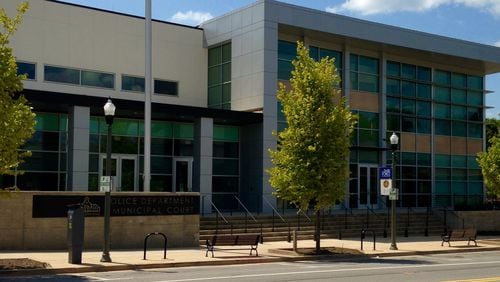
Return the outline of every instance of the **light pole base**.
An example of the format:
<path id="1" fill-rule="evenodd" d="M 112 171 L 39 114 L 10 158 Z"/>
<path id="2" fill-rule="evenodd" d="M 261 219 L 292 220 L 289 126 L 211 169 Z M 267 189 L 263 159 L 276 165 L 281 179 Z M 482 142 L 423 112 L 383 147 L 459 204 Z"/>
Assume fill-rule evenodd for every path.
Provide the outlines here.
<path id="1" fill-rule="evenodd" d="M 390 249 L 391 250 L 398 250 L 398 248 L 395 244 L 391 244 Z"/>
<path id="2" fill-rule="evenodd" d="M 111 258 L 110 257 L 109 253 L 103 253 L 101 258 L 100 262 L 112 262 Z"/>

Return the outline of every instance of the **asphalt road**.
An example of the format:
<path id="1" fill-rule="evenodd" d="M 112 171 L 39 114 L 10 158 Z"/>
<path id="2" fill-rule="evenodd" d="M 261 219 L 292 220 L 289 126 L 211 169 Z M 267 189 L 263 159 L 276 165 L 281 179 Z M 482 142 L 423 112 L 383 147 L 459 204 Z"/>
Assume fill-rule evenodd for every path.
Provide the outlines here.
<path id="1" fill-rule="evenodd" d="M 476 253 L 442 254 L 419 256 L 410 256 L 383 258 L 377 258 L 347 261 L 331 261 L 327 260 L 243 265 L 221 266 L 191 267 L 122 271 L 99 273 L 88 273 L 69 275 L 36 276 L 30 277 L 15 277 L 4 279 L 0 277 L 0 281 L 149 281 L 153 282 L 216 281 L 236 281 L 240 282 L 251 281 L 362 281 L 406 282 L 411 281 L 479 281 L 483 282 L 500 281 L 500 252 L 479 252 Z"/>

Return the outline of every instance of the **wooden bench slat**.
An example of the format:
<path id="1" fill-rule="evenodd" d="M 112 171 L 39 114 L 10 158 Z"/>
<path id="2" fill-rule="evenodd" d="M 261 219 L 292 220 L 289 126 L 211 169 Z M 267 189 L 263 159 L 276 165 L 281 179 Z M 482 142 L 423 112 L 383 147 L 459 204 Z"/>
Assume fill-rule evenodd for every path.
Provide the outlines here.
<path id="1" fill-rule="evenodd" d="M 450 241 L 468 241 L 468 247 L 469 245 L 472 240 L 475 244 L 476 247 L 477 245 L 476 239 L 477 235 L 477 230 L 474 228 L 469 228 L 465 229 L 452 229 L 448 234 L 442 235 L 442 242 L 441 246 L 443 246 L 444 242 L 447 242 L 451 247 Z"/>
<path id="2" fill-rule="evenodd" d="M 256 256 L 258 256 L 257 246 L 260 239 L 260 235 L 250 234 L 245 234 L 243 235 L 215 235 L 210 239 L 206 239 L 206 244 L 207 248 L 206 255 L 207 257 L 209 251 L 212 252 L 212 257 L 214 257 L 215 246 L 240 246 L 245 245 L 250 246 L 250 256 L 255 249 Z"/>

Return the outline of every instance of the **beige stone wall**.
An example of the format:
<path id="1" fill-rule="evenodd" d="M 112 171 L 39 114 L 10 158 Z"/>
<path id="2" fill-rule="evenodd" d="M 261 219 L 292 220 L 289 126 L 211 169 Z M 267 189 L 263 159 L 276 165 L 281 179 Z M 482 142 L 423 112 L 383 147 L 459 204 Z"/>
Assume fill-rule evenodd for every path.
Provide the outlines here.
<path id="1" fill-rule="evenodd" d="M 80 195 L 86 193 L 58 192 L 17 192 L 11 194 L 10 198 L 0 197 L 0 250 L 59 250 L 66 249 L 67 241 L 67 218 L 32 218 L 32 195 Z M 199 234 L 199 215 L 177 215 L 175 216 L 123 216 L 111 218 L 111 249 L 127 249 L 131 248 L 142 249 L 145 235 L 151 232 L 162 232 L 168 237 L 168 247 L 187 247 L 198 246 Z M 84 250 L 101 249 L 103 244 L 103 217 L 86 217 L 85 222 L 85 241 Z M 159 236 L 152 236 L 148 241 L 148 247 L 161 247 L 163 243 Z M 164 196 L 171 193 L 160 193 Z M 88 195 L 96 195 L 91 191 Z M 134 194 L 144 195 L 142 192 Z M 154 192 L 147 195 L 154 195 Z"/>
<path id="2" fill-rule="evenodd" d="M 500 217 L 500 210 L 492 210 L 488 211 L 457 211 L 455 212 L 458 216 L 464 220 L 466 227 L 470 227 L 474 226 L 478 231 L 500 231 L 500 220 L 498 220 Z M 461 227 L 461 222 L 454 227 Z"/>

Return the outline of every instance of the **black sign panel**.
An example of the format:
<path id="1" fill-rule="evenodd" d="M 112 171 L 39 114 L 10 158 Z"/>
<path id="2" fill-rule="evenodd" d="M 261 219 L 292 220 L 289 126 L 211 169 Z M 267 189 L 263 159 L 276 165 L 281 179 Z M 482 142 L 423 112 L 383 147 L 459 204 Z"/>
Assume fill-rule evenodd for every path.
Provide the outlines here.
<path id="1" fill-rule="evenodd" d="M 199 196 L 195 195 L 155 196 L 141 196 L 111 195 L 111 216 L 146 216 L 169 215 L 184 215 L 199 214 L 200 209 L 199 202 Z M 104 195 L 100 196 L 45 195 L 33 195 L 33 207 L 32 218 L 59 217 L 66 217 L 68 208 L 73 205 L 80 205 L 84 208 L 85 216 L 104 216 L 104 206 L 105 200 Z"/>

